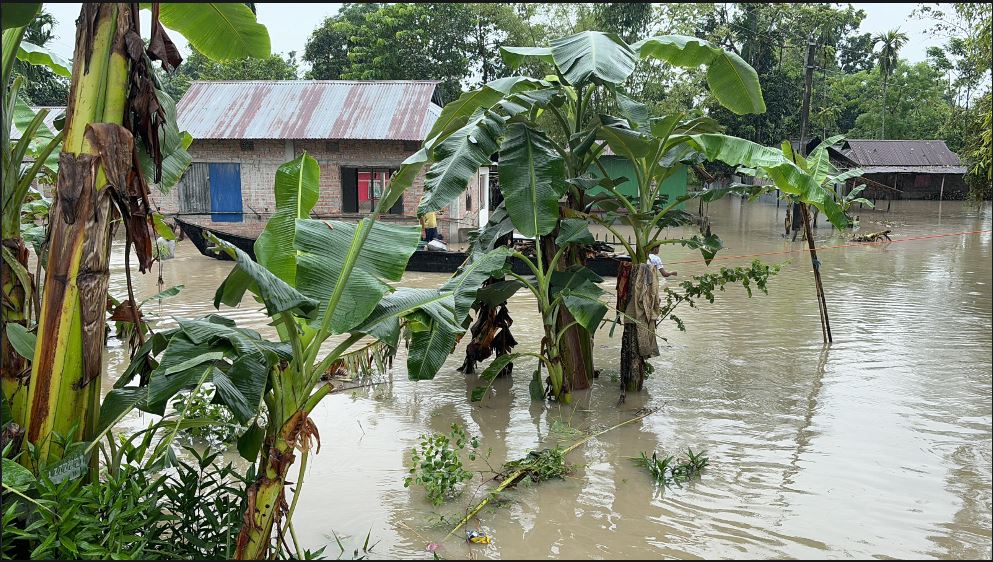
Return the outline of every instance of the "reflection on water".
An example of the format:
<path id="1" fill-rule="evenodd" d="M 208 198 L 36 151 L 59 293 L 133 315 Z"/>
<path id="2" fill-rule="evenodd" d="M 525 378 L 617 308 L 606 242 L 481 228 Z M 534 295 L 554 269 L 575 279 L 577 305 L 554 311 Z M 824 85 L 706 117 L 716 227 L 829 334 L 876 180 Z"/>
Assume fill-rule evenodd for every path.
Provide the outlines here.
<path id="1" fill-rule="evenodd" d="M 572 477 L 514 491 L 510 505 L 484 511 L 478 523 L 495 538 L 491 546 L 470 546 L 457 538 L 443 545 L 443 557 L 625 557 L 991 557 L 991 383 L 991 333 L 991 212 L 957 203 L 894 202 L 891 212 L 862 212 L 863 232 L 892 228 L 894 238 L 978 231 L 982 233 L 819 252 L 835 342 L 823 348 L 809 258 L 780 235 L 784 209 L 732 200 L 709 205 L 714 231 L 725 240 L 724 257 L 784 251 L 762 258 L 770 262 L 793 260 L 769 285 L 769 294 L 747 299 L 740 288 L 727 290 L 714 304 L 680 312 L 688 332 L 665 326 L 667 342 L 643 393 L 616 408 L 617 390 L 609 372 L 617 368 L 620 337 L 597 336 L 595 358 L 605 374 L 569 408 L 532 403 L 526 386 L 532 364 L 517 365 L 514 383 L 500 380 L 483 404 L 470 405 L 468 395 L 475 383 L 456 372 L 465 342 L 434 381 L 410 383 L 398 367 L 392 384 L 325 399 L 315 413 L 323 441 L 322 452 L 311 460 L 294 523 L 304 543 L 336 553 L 333 532 L 358 547 L 370 530 L 377 557 L 425 557 L 424 544 L 439 540 L 482 492 L 475 481 L 461 501 L 434 510 L 417 490 L 403 489 L 404 459 L 420 433 L 446 430 L 456 421 L 481 438 L 495 467 L 532 449 L 576 440 L 564 427 L 586 430 L 614 425 L 644 406 L 662 406 L 661 412 L 589 443 L 571 455 Z M 185 284 L 181 295 L 148 308 L 166 328 L 175 316 L 190 317 L 213 312 L 213 292 L 232 265 L 202 257 L 186 242 L 164 271 L 166 285 Z M 630 459 L 641 451 L 679 452 L 706 448 L 712 462 L 700 481 L 661 492 Z M 522 293 L 511 300 L 515 335 L 524 349 L 542 338 L 532 299 Z M 258 305 L 247 299 L 241 308 L 222 311 L 241 324 L 274 335 Z M 708 270 L 694 255 L 680 248 L 666 251 L 662 258 L 683 277 Z M 125 294 L 121 248 L 116 246 L 111 291 Z M 402 285 L 437 286 L 443 275 L 409 273 Z M 844 244 L 844 239 L 824 225 L 815 232 L 819 247 Z M 156 293 L 155 274 L 135 279 L 138 298 Z M 118 345 L 107 354 L 110 372 L 121 372 L 125 355 Z M 735 258 L 712 265 L 746 265 L 752 258 Z"/>

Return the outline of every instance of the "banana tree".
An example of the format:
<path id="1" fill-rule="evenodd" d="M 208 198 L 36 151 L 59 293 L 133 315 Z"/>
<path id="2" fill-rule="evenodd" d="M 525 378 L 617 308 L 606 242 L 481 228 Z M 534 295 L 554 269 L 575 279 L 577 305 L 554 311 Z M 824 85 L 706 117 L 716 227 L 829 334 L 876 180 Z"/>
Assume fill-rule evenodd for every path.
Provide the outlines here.
<path id="1" fill-rule="evenodd" d="M 53 431 L 74 440 L 93 436 L 98 422 L 109 254 L 114 218 L 119 214 L 127 234 L 127 253 L 133 243 L 142 272 L 151 266 L 149 182 L 165 190 L 189 162 L 188 142 L 175 125 L 175 104 L 157 85 L 151 61 L 160 60 L 164 69 L 172 70 L 182 61 L 163 24 L 183 34 L 200 51 L 213 58 L 224 59 L 269 55 L 269 41 L 266 29 L 255 22 L 254 14 L 243 4 L 143 4 L 153 13 L 147 49 L 139 31 L 138 4 L 83 4 L 78 22 L 75 54 L 56 193 L 51 222 L 48 266 L 26 407 L 26 437 L 38 452 L 36 457 L 42 465 L 62 455 L 51 439 Z"/>
<path id="2" fill-rule="evenodd" d="M 713 46 L 700 39 L 678 36 L 657 36 L 630 46 L 614 34 L 588 31 L 552 41 L 548 47 L 503 47 L 500 53 L 513 69 L 529 61 L 545 64 L 552 72 L 543 78 L 511 77 L 494 81 L 466 93 L 444 108 L 421 149 L 404 162 L 398 178 L 410 182 L 421 168 L 430 165 L 425 182 L 425 195 L 418 212 L 437 210 L 448 204 L 464 190 L 470 178 L 480 165 L 488 165 L 493 154 L 498 154 L 501 162 L 506 158 L 505 150 L 524 150 L 503 141 L 511 124 L 522 123 L 548 137 L 548 146 L 562 158 L 561 180 L 566 183 L 561 202 L 566 210 L 581 211 L 587 206 L 589 196 L 579 180 L 590 176 L 607 144 L 599 137 L 601 124 L 596 108 L 607 102 L 618 109 L 647 119 L 647 110 L 629 98 L 622 89 L 640 59 L 654 59 L 685 68 L 706 67 L 709 91 L 725 106 L 738 113 L 759 113 L 765 109 L 755 72 L 735 54 Z M 571 389 L 587 388 L 592 374 L 591 334 L 563 308 L 561 324 L 573 326 L 566 332 L 563 361 L 571 377 Z M 537 237 L 545 261 L 558 253 L 556 226 Z M 573 247 L 557 265 L 561 270 L 583 264 L 584 253 Z"/>
<path id="3" fill-rule="evenodd" d="M 587 189 L 598 187 L 601 193 L 591 198 L 583 216 L 609 230 L 621 240 L 632 259 L 630 265 L 624 264 L 617 284 L 618 310 L 626 313 L 622 350 L 621 380 L 624 391 L 640 391 L 644 378 L 647 358 L 659 354 L 654 337 L 654 327 L 658 317 L 658 307 L 643 299 L 632 299 L 639 284 L 654 284 L 655 270 L 648 262 L 648 255 L 661 245 L 678 244 L 701 250 L 707 264 L 722 247 L 720 239 L 708 230 L 688 238 L 662 239 L 669 227 L 693 224 L 694 218 L 678 208 L 695 197 L 710 202 L 733 192 L 754 197 L 769 189 L 758 186 L 740 186 L 696 192 L 668 201 L 659 195 L 659 187 L 679 166 L 709 160 L 737 166 L 756 166 L 773 179 L 785 194 L 823 210 L 832 222 L 843 224 L 846 220 L 843 211 L 823 185 L 829 169 L 826 149 L 819 151 L 813 165 L 817 173 L 808 172 L 806 160 L 794 164 L 791 158 L 777 149 L 763 147 L 740 138 L 713 133 L 720 128 L 711 118 L 676 114 L 651 118 L 646 107 L 628 98 L 619 108 L 624 118 L 601 116 L 598 135 L 616 155 L 626 158 L 631 164 L 637 189 L 634 195 L 621 194 L 607 179 L 583 178 L 574 182 Z M 615 225 L 619 223 L 630 227 L 634 240 L 626 243 Z"/>
<path id="4" fill-rule="evenodd" d="M 326 377 L 358 358 L 394 352 L 399 345 L 402 325 L 409 335 L 408 372 L 413 379 L 433 378 L 453 349 L 479 285 L 495 271 L 503 268 L 510 252 L 503 247 L 480 255 L 440 289 L 394 289 L 387 283 L 399 281 L 419 239 L 419 228 L 377 222 L 380 213 L 394 204 L 403 191 L 392 183 L 372 215 L 356 224 L 307 218 L 318 200 L 319 166 L 312 157 L 304 155 L 278 169 L 275 180 L 276 210 L 255 245 L 256 262 L 238 248 L 213 239 L 237 264 L 216 292 L 215 307 L 240 305 L 247 291 L 264 304 L 279 337 L 272 342 L 219 316 L 179 321 L 179 328 L 148 340 L 106 400 L 100 428 L 109 428 L 132 407 L 161 414 L 175 393 L 213 383 L 216 401 L 227 406 L 239 421 L 251 427 L 237 444 L 241 454 L 258 465 L 258 476 L 248 489 L 248 507 L 237 545 L 238 559 L 265 559 L 274 531 L 292 520 L 285 498 L 286 477 L 298 450 L 304 454 L 295 492 L 298 496 L 311 440 L 320 443 L 317 428 L 308 416 L 331 389 Z M 256 425 L 264 410 L 264 428 Z M 139 386 L 125 386 L 137 376 Z"/>
<path id="5" fill-rule="evenodd" d="M 2 304 L 0 308 L 0 374 L 4 397 L 10 407 L 13 421 L 18 424 L 17 432 L 24 423 L 24 409 L 30 358 L 18 352 L 8 334 L 8 326 L 12 324 L 27 328 L 31 310 L 31 302 L 35 289 L 33 277 L 28 271 L 28 251 L 21 234 L 21 211 L 33 181 L 43 175 L 51 175 L 62 137 L 61 133 L 53 133 L 44 122 L 50 110 L 32 111 L 18 96 L 25 79 L 12 73 L 14 61 L 28 47 L 34 56 L 27 61 L 45 64 L 57 72 L 67 75 L 69 70 L 56 57 L 38 58 L 44 51 L 23 42 L 24 25 L 37 15 L 40 4 L 4 5 L 2 58 L 3 112 L 0 135 L 0 149 L 3 155 L 3 176 L 0 192 L 2 199 L 2 260 L 0 264 L 0 285 L 2 289 Z M 11 130 L 16 130 L 20 138 L 11 139 Z M 26 22 L 16 27 L 8 27 L 22 22 Z M 22 13 L 9 13 L 16 9 Z"/>
<path id="6" fill-rule="evenodd" d="M 538 367 L 533 373 L 529 387 L 533 399 L 553 398 L 564 403 L 571 403 L 570 379 L 565 375 L 563 357 L 563 340 L 573 326 L 581 326 L 586 333 L 593 334 L 600 324 L 608 309 L 600 300 L 603 290 L 597 285 L 604 280 L 587 268 L 575 264 L 563 270 L 560 266 L 570 250 L 594 243 L 586 219 L 568 218 L 558 221 L 548 221 L 548 215 L 536 207 L 527 214 L 519 209 L 510 210 L 500 207 L 477 243 L 478 248 L 486 249 L 486 244 L 499 239 L 502 234 L 522 226 L 522 219 L 529 219 L 536 223 L 542 220 L 557 226 L 558 233 L 554 241 L 557 252 L 549 259 L 543 259 L 541 244 L 536 244 L 533 256 L 515 249 L 512 256 L 525 264 L 531 275 L 527 276 L 506 271 L 513 279 L 489 285 L 478 291 L 477 300 L 489 303 L 503 302 L 522 287 L 534 294 L 542 320 L 543 336 L 537 351 L 507 353 L 497 357 L 480 375 L 480 379 L 490 384 L 473 389 L 471 401 L 481 400 L 492 382 L 506 367 L 521 358 L 529 356 L 538 359 Z M 562 310 L 569 311 L 569 323 L 562 323 Z M 542 378 L 542 368 L 547 372 L 547 377 Z"/>

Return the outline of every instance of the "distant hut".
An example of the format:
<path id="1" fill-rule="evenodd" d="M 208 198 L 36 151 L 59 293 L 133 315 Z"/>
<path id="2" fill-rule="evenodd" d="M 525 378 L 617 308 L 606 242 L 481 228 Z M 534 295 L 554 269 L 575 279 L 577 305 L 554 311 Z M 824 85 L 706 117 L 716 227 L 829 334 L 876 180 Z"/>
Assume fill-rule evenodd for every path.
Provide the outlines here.
<path id="1" fill-rule="evenodd" d="M 883 140 L 849 139 L 840 146 L 840 153 L 850 160 L 853 166 L 865 171 L 863 178 L 851 179 L 849 189 L 862 182 L 867 185 L 865 193 L 867 197 L 902 199 L 962 199 L 968 191 L 964 178 L 967 169 L 942 140 Z"/>
<path id="2" fill-rule="evenodd" d="M 275 210 L 273 183 L 277 167 L 305 152 L 321 165 L 320 197 L 312 216 L 356 220 L 369 213 L 377 203 L 390 177 L 407 157 L 416 152 L 441 112 L 436 81 L 195 81 L 177 105 L 179 129 L 190 132 L 194 140 L 189 150 L 194 161 L 169 196 L 153 193 L 156 205 L 165 213 L 179 213 L 185 220 L 246 236 L 257 236 L 266 220 Z M 487 166 L 469 183 L 469 190 L 439 216 L 439 228 L 450 240 L 479 225 L 480 186 L 488 186 Z M 424 172 L 385 217 L 386 221 L 416 223 L 416 209 L 423 190 Z"/>

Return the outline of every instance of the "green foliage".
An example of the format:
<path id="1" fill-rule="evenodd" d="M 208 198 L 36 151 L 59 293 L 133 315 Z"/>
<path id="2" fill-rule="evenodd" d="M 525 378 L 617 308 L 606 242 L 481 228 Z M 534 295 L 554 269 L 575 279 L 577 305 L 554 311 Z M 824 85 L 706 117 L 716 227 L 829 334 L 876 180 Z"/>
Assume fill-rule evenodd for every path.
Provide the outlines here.
<path id="1" fill-rule="evenodd" d="M 274 54 L 259 58 L 242 58 L 224 62 L 212 60 L 193 47 L 191 55 L 186 58 L 173 74 L 161 76 L 164 90 L 176 100 L 180 100 L 194 80 L 293 80 L 298 78 L 299 68 L 294 51 L 286 55 Z"/>
<path id="2" fill-rule="evenodd" d="M 653 451 L 650 458 L 646 452 L 641 452 L 636 462 L 645 467 L 659 485 L 667 487 L 673 484 L 679 485 L 690 480 L 695 477 L 699 477 L 702 472 L 710 463 L 705 451 L 695 453 L 688 448 L 685 459 L 668 456 L 659 459 L 658 453 Z"/>
<path id="3" fill-rule="evenodd" d="M 471 31 L 472 18 L 466 4 L 440 3 L 419 4 L 399 3 L 386 5 L 365 15 L 365 24 L 356 28 L 351 39 L 353 44 L 348 52 L 349 69 L 341 74 L 342 78 L 369 80 L 382 79 L 437 79 L 443 82 L 440 86 L 442 99 L 452 100 L 459 94 L 461 80 L 466 76 L 468 67 L 467 39 Z"/>
<path id="4" fill-rule="evenodd" d="M 159 19 L 162 25 L 183 35 L 189 42 L 191 46 L 213 60 L 222 61 L 238 60 L 247 57 L 264 58 L 270 56 L 270 41 L 269 34 L 265 26 L 257 22 L 255 13 L 244 3 L 162 3 L 160 7 Z M 150 8 L 150 4 L 144 4 L 142 8 Z"/>
<path id="5" fill-rule="evenodd" d="M 197 390 L 175 397 L 172 403 L 173 410 L 177 414 L 184 413 L 184 417 L 189 420 L 203 420 L 215 422 L 209 425 L 193 425 L 180 432 L 200 442 L 205 442 L 214 447 L 222 447 L 234 443 L 244 432 L 246 428 L 238 424 L 230 410 L 225 406 L 213 402 L 212 397 L 215 391 L 211 386 L 205 385 Z"/>
<path id="6" fill-rule="evenodd" d="M 431 503 L 437 506 L 461 493 L 461 483 L 472 479 L 472 473 L 464 468 L 462 457 L 464 452 L 469 461 L 475 460 L 478 453 L 479 442 L 477 437 L 469 438 L 462 427 L 454 423 L 449 434 L 435 433 L 431 435 L 420 435 L 420 446 L 411 449 L 409 476 L 404 479 L 404 486 L 409 487 L 416 484 L 424 488 Z"/>
<path id="7" fill-rule="evenodd" d="M 970 188 L 970 197 L 975 200 L 989 200 L 993 191 L 993 111 L 991 93 L 988 93 L 977 102 L 977 110 L 971 118 L 970 136 L 965 149 L 965 155 L 969 164 L 969 172 L 966 178 Z"/>
<path id="8" fill-rule="evenodd" d="M 227 559 L 234 553 L 234 539 L 240 526 L 244 504 L 244 485 L 231 465 L 219 465 L 217 453 L 202 453 L 187 449 L 194 462 L 179 461 L 169 476 L 128 462 L 98 481 L 86 484 L 82 479 L 69 479 L 56 483 L 44 476 L 18 488 L 19 493 L 4 492 L 2 556 L 7 559 Z M 5 486 L 8 460 L 4 458 Z"/>
<path id="9" fill-rule="evenodd" d="M 457 97 L 462 87 L 479 81 L 483 83 L 509 74 L 509 69 L 498 55 L 499 46 L 506 43 L 515 44 L 530 40 L 534 31 L 531 24 L 514 5 L 503 3 L 423 4 L 345 3 L 337 15 L 328 18 L 310 35 L 302 58 L 313 66 L 306 76 L 310 79 L 437 79 L 443 82 L 440 91 L 443 100 L 449 101 Z"/>
<path id="10" fill-rule="evenodd" d="M 349 67 L 348 52 L 354 45 L 354 38 L 357 29 L 365 24 L 365 16 L 380 9 L 383 4 L 370 2 L 371 3 L 345 3 L 336 15 L 327 18 L 312 32 L 305 45 L 303 60 L 311 64 L 311 70 L 307 72 L 306 79 L 339 80 Z"/>
<path id="11" fill-rule="evenodd" d="M 62 69 L 56 70 L 43 64 L 35 64 L 31 62 L 18 60 L 15 64 L 14 72 L 25 77 L 25 84 L 21 95 L 27 103 L 37 106 L 64 106 L 67 102 L 69 89 L 68 81 Z M 57 22 L 51 14 L 43 9 L 28 25 L 24 34 L 24 41 L 38 48 L 45 48 L 54 38 L 54 29 Z M 35 59 L 40 62 L 44 59 L 40 56 Z M 64 63 L 62 68 L 68 68 L 68 64 Z"/>
<path id="12" fill-rule="evenodd" d="M 530 451 L 524 458 L 504 463 L 500 477 L 505 478 L 509 475 L 519 471 L 523 473 L 521 477 L 530 483 L 534 484 L 556 478 L 563 478 L 571 471 L 571 466 L 565 462 L 563 449 L 554 448 L 538 451 Z"/>
<path id="13" fill-rule="evenodd" d="M 781 264 L 767 265 L 755 259 L 749 267 L 721 268 L 719 272 L 698 275 L 679 283 L 680 292 L 667 286 L 663 288 L 665 297 L 659 320 L 671 319 L 681 331 L 685 331 L 685 326 L 682 320 L 673 313 L 678 306 L 684 303 L 695 309 L 701 299 L 713 304 L 717 292 L 723 292 L 727 285 L 741 284 L 750 299 L 753 293 L 753 286 L 766 295 L 769 277 L 777 274 L 783 266 Z"/>

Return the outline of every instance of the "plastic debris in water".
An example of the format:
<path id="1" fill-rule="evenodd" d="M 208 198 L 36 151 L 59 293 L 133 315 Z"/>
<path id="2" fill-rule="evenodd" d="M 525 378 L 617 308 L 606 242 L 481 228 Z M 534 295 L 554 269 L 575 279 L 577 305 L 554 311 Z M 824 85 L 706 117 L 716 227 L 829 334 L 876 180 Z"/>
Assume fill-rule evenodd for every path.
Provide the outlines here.
<path id="1" fill-rule="evenodd" d="M 425 551 L 433 553 L 439 549 L 440 545 L 436 543 L 429 543 L 426 547 Z"/>
<path id="2" fill-rule="evenodd" d="M 472 530 L 467 532 L 467 542 L 478 544 L 491 544 L 492 540 L 491 538 L 481 531 L 476 530 Z"/>

